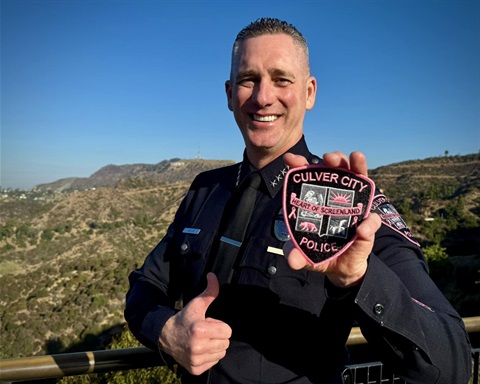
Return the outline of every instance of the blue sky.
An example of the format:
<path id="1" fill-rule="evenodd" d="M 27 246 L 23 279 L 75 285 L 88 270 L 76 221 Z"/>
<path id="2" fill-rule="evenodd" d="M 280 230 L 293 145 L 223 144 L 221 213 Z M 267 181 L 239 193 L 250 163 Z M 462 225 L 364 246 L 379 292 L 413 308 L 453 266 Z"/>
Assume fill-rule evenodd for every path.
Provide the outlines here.
<path id="1" fill-rule="evenodd" d="M 305 133 L 311 151 L 320 155 L 331 150 L 364 151 L 371 168 L 407 160 L 436 156 L 478 153 L 480 148 L 480 2 L 476 0 L 391 0 L 257 1 L 54 0 L 1 0 L 1 186 L 21 189 L 67 177 L 86 177 L 108 164 L 156 163 L 170 158 L 241 159 L 244 143 L 226 103 L 224 83 L 228 76 L 231 45 L 239 30 L 257 17 L 278 17 L 295 24 L 306 37 L 309 44 L 312 72 L 318 82 L 316 106 L 306 116 Z"/>

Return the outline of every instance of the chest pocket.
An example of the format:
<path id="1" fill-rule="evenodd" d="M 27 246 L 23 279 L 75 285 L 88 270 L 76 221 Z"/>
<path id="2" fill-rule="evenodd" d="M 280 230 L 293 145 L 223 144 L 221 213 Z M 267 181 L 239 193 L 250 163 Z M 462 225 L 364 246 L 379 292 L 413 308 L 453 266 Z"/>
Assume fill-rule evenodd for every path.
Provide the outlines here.
<path id="1" fill-rule="evenodd" d="M 289 307 L 301 309 L 309 312 L 318 314 L 321 308 L 321 304 L 323 288 L 324 275 L 319 273 L 311 272 L 304 269 L 300 270 L 295 270 L 291 269 L 283 255 L 277 253 L 283 248 L 283 242 L 269 238 L 254 237 L 251 238 L 239 263 L 237 269 L 234 279 L 238 284 L 253 285 L 260 288 L 263 288 L 274 294 L 278 303 L 285 305 Z"/>
<path id="2" fill-rule="evenodd" d="M 308 281 L 307 271 L 304 270 L 296 271 L 290 268 L 283 254 L 282 248 L 284 243 L 277 240 L 272 241 L 272 238 L 255 237 L 251 237 L 238 266 L 239 269 L 238 282 L 263 286 L 272 289 L 278 284 L 282 284 L 281 279 L 284 283 L 286 280 L 293 279 L 295 285 L 304 286 Z"/>
<path id="3" fill-rule="evenodd" d="M 183 232 L 176 236 L 173 240 L 173 246 L 175 250 L 175 257 L 180 259 L 175 264 L 180 268 L 179 273 L 174 277 L 181 282 L 181 290 L 184 302 L 186 303 L 201 292 L 206 285 L 205 274 L 205 270 L 208 259 L 208 255 L 215 237 L 216 232 L 211 230 L 186 227 Z"/>
<path id="4" fill-rule="evenodd" d="M 176 241 L 176 247 L 179 254 L 183 257 L 189 258 L 191 260 L 202 258 L 206 256 L 210 249 L 216 232 L 208 229 L 190 228 L 186 227 L 180 236 L 177 236 Z"/>
<path id="5" fill-rule="evenodd" d="M 182 232 L 174 238 L 174 246 L 177 254 L 181 258 L 182 272 L 182 278 L 185 283 L 184 288 L 184 293 L 186 296 L 193 295 L 202 290 L 205 284 L 202 278 L 206 273 L 206 267 L 212 246 L 217 234 L 217 229 L 221 219 L 225 204 L 231 193 L 218 184 L 211 192 L 205 200 L 201 207 L 195 212 L 191 212 L 189 216 L 184 219 Z"/>

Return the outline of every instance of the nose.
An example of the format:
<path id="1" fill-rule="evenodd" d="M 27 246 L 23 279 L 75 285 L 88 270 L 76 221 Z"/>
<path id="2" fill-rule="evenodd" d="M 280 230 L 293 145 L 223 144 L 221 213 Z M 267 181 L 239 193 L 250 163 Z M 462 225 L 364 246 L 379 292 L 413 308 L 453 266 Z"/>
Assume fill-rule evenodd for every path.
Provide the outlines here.
<path id="1" fill-rule="evenodd" d="M 272 84 L 267 81 L 259 81 L 255 86 L 252 95 L 252 99 L 254 103 L 261 107 L 264 107 L 273 104 L 275 96 L 274 88 Z"/>

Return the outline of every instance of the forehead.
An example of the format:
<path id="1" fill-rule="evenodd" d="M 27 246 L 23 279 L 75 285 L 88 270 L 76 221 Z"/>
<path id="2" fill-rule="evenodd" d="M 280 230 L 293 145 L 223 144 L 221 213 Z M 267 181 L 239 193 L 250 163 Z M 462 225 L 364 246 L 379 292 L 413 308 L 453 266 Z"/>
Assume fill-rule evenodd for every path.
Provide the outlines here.
<path id="1" fill-rule="evenodd" d="M 247 39 L 241 44 L 236 61 L 235 66 L 238 71 L 249 70 L 258 70 L 270 68 L 283 69 L 296 72 L 304 70 L 306 62 L 305 54 L 301 48 L 296 44 L 293 38 L 285 34 L 276 34 L 274 35 L 264 35 L 256 37 L 252 37 Z"/>

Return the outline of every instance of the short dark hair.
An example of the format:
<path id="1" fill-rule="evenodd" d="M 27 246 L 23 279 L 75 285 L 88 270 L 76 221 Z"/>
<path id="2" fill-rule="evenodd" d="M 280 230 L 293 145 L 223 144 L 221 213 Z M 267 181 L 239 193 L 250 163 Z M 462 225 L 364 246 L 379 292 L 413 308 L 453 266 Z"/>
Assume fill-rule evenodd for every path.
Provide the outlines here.
<path id="1" fill-rule="evenodd" d="M 259 18 L 242 29 L 237 35 L 234 44 L 233 44 L 231 60 L 232 68 L 241 45 L 246 39 L 266 35 L 282 34 L 282 33 L 292 37 L 296 44 L 304 51 L 308 66 L 309 60 L 309 55 L 307 42 L 305 38 L 299 30 L 294 25 L 282 20 L 275 18 Z"/>

